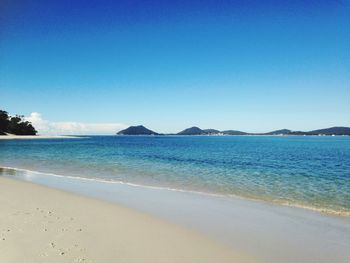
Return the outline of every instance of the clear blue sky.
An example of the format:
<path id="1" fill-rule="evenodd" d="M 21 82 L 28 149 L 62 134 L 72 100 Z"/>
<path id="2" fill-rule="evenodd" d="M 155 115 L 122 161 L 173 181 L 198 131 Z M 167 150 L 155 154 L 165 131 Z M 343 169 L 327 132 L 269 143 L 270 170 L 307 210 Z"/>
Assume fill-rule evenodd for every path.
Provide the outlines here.
<path id="1" fill-rule="evenodd" d="M 204 128 L 234 129 L 252 132 L 259 132 L 282 128 L 297 130 L 307 130 L 338 125 L 350 127 L 350 1 L 252 1 L 248 0 L 236 1 L 82 1 L 8 1 L 0 3 L 0 107 L 12 113 L 20 113 L 28 116 L 32 112 L 39 112 L 45 119 L 56 122 L 106 123 L 143 124 L 159 132 L 175 132 L 194 125 Z"/>

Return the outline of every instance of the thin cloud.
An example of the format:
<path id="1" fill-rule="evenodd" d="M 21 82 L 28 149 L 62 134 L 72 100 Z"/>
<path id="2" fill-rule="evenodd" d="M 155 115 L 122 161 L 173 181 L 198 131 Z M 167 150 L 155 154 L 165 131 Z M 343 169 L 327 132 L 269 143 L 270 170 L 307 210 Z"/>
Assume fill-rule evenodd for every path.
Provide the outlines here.
<path id="1" fill-rule="evenodd" d="M 109 134 L 114 134 L 118 131 L 127 127 L 125 124 L 119 123 L 93 123 L 71 122 L 53 122 L 43 119 L 41 114 L 37 112 L 33 112 L 27 117 L 25 119 L 33 124 L 33 125 L 37 130 L 39 134 L 52 135 L 78 135 Z"/>

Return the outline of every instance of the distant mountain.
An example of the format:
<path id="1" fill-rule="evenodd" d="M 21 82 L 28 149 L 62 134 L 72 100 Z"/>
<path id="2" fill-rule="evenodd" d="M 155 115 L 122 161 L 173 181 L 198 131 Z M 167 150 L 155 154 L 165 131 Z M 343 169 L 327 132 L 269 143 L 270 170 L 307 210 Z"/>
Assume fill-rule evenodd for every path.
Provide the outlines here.
<path id="1" fill-rule="evenodd" d="M 201 129 L 197 127 L 190 127 L 192 128 L 188 128 L 178 133 L 178 135 L 246 135 L 249 134 L 244 132 L 232 130 L 221 131 L 214 129 Z"/>
<path id="2" fill-rule="evenodd" d="M 320 129 L 307 132 L 307 135 L 350 135 L 350 127 L 330 127 L 332 128 Z"/>
<path id="3" fill-rule="evenodd" d="M 193 126 L 195 127 L 188 128 L 176 134 L 179 135 L 203 135 L 206 133 L 201 129 L 200 128 Z"/>
<path id="4" fill-rule="evenodd" d="M 248 133 L 240 131 L 234 130 L 229 130 L 221 131 L 214 129 L 201 129 L 195 126 L 194 127 L 188 128 L 176 134 L 179 135 L 321 135 L 350 135 L 350 127 L 334 127 L 325 129 L 321 129 L 307 132 L 303 131 L 294 131 L 287 129 L 282 129 L 269 132 L 265 133 Z"/>
<path id="5" fill-rule="evenodd" d="M 159 135 L 159 134 L 141 125 L 137 126 L 131 126 L 126 129 L 122 130 L 117 133 L 119 135 Z"/>
<path id="6" fill-rule="evenodd" d="M 292 131 L 288 129 L 283 129 L 279 130 L 276 130 L 271 132 L 265 133 L 262 134 L 264 135 L 287 135 L 292 134 Z"/>
<path id="7" fill-rule="evenodd" d="M 288 129 L 282 129 L 269 132 L 265 133 L 248 133 L 240 131 L 234 130 L 229 130 L 221 131 L 214 129 L 200 129 L 199 127 L 193 126 L 182 131 L 176 134 L 166 134 L 169 135 L 295 135 L 293 136 L 300 135 L 350 135 L 350 127 L 333 127 L 329 128 L 310 131 L 292 131 Z M 160 134 L 148 129 L 141 125 L 137 126 L 132 126 L 117 133 L 119 135 L 160 135 Z"/>
<path id="8" fill-rule="evenodd" d="M 310 131 L 293 131 L 286 129 L 278 130 L 267 133 L 261 134 L 264 135 L 350 135 L 350 128 L 348 127 L 333 127 L 329 128 L 321 129 Z"/>
<path id="9" fill-rule="evenodd" d="M 249 134 L 241 131 L 233 130 L 226 130 L 221 132 L 223 133 L 221 134 L 228 135 L 247 135 Z"/>
<path id="10" fill-rule="evenodd" d="M 222 133 L 218 130 L 214 129 L 205 129 L 201 131 L 205 132 L 204 133 L 209 135 L 212 134 L 217 134 Z"/>

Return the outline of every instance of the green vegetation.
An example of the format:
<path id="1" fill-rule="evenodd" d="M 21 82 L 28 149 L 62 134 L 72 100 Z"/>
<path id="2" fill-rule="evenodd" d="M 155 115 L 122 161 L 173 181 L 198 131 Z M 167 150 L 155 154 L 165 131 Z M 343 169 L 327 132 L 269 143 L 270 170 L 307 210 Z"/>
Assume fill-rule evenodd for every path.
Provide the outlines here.
<path id="1" fill-rule="evenodd" d="M 286 129 L 277 130 L 265 133 L 248 133 L 240 131 L 234 130 L 229 130 L 221 131 L 214 129 L 201 129 L 195 126 L 186 129 L 176 134 L 166 134 L 169 135 L 286 135 L 290 136 L 295 135 L 326 135 L 330 136 L 335 135 L 346 135 L 350 136 L 350 127 L 333 127 L 329 128 L 310 131 L 293 131 Z M 163 135 L 165 134 L 160 134 L 148 129 L 141 125 L 139 126 L 131 126 L 128 128 L 117 133 L 119 135 Z"/>
<path id="2" fill-rule="evenodd" d="M 6 133 L 8 133 L 18 135 L 36 135 L 37 132 L 30 122 L 23 120 L 24 116 L 17 115 L 13 117 L 8 115 L 8 112 L 1 110 L 0 111 L 0 135 L 6 135 Z"/>
<path id="3" fill-rule="evenodd" d="M 205 135 L 205 132 L 201 129 L 197 127 L 193 126 L 195 127 L 191 127 L 184 130 L 176 134 L 181 135 Z"/>

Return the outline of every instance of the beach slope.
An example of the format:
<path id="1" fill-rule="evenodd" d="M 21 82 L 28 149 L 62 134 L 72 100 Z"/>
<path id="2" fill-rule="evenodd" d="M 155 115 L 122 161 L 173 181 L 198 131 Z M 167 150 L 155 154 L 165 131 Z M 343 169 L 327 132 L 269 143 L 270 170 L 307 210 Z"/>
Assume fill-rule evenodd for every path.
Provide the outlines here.
<path id="1" fill-rule="evenodd" d="M 133 262 L 192 262 L 258 262 L 248 256 L 231 250 L 199 234 L 139 212 L 117 205 L 52 189 L 26 182 L 0 177 L 0 190 L 1 194 L 0 203 L 1 210 L 0 217 L 0 262 Z"/>

